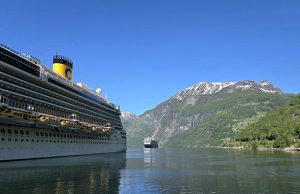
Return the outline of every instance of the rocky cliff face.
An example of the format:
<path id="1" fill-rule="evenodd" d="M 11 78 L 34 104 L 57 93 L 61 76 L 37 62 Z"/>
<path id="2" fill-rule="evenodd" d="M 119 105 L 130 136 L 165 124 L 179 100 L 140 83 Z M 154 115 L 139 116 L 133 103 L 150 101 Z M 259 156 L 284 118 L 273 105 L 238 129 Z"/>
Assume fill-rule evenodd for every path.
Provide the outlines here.
<path id="1" fill-rule="evenodd" d="M 234 136 L 235 132 L 246 126 L 263 115 L 267 112 L 287 102 L 291 98 L 278 88 L 266 81 L 257 82 L 246 80 L 238 82 L 219 82 L 215 83 L 207 82 L 200 82 L 179 92 L 168 100 L 160 104 L 152 110 L 147 111 L 138 117 L 127 114 L 122 115 L 123 121 L 128 124 L 124 127 L 129 130 L 129 139 L 137 130 L 144 131 L 141 135 L 146 133 L 146 130 L 151 131 L 150 135 L 159 140 L 160 146 L 192 147 L 207 146 L 215 146 L 219 145 L 225 140 Z M 139 124 L 140 129 L 136 129 L 136 123 L 140 123 Z"/>

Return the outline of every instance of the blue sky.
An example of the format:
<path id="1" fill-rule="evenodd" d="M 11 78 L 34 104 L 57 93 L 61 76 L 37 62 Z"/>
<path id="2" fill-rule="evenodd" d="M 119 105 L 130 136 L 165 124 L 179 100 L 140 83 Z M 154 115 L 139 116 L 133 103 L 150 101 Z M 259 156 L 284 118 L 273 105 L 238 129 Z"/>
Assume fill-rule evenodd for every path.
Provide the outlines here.
<path id="1" fill-rule="evenodd" d="M 84 82 L 90 87 L 94 89 L 101 87 L 110 101 L 121 105 L 122 110 L 140 114 L 172 96 L 178 91 L 200 81 L 236 81 L 248 79 L 257 81 L 268 80 L 286 92 L 299 94 L 300 74 L 300 1 L 294 0 L 251 0 L 247 1 L 233 0 L 134 0 L 103 0 L 35 1 L 29 0 L 23 1 L 7 0 L 1 1 L 0 12 L 0 41 L 16 50 L 37 56 L 46 66 L 51 67 L 53 53 L 57 52 L 70 58 L 74 61 L 73 77 L 76 82 Z"/>

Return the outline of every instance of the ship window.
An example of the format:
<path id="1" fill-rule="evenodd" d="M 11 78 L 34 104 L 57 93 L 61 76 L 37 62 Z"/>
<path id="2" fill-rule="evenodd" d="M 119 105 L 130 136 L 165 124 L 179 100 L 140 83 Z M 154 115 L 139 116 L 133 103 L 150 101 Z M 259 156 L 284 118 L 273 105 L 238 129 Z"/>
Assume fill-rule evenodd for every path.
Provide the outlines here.
<path id="1" fill-rule="evenodd" d="M 52 133 L 49 133 L 49 136 L 52 137 Z"/>
<path id="2" fill-rule="evenodd" d="M 61 137 L 63 137 L 63 134 L 61 134 Z"/>
<path id="3" fill-rule="evenodd" d="M 20 130 L 20 135 L 24 135 L 24 131 L 22 130 Z"/>
<path id="4" fill-rule="evenodd" d="M 6 132 L 5 129 L 2 128 L 1 131 L 1 133 L 5 133 Z"/>
<path id="5" fill-rule="evenodd" d="M 39 136 L 39 132 L 36 132 L 36 136 Z"/>
<path id="6" fill-rule="evenodd" d="M 0 139 L 3 141 L 5 141 L 5 138 Z"/>
<path id="7" fill-rule="evenodd" d="M 45 136 L 48 137 L 48 133 L 45 133 Z"/>
<path id="8" fill-rule="evenodd" d="M 26 142 L 29 142 L 29 139 L 26 139 Z"/>
<path id="9" fill-rule="evenodd" d="M 15 140 L 16 141 L 18 141 L 17 137 Z"/>
<path id="10" fill-rule="evenodd" d="M 18 134 L 18 130 L 14 130 L 14 134 L 18 135 L 16 134 Z"/>
<path id="11" fill-rule="evenodd" d="M 64 138 L 66 138 L 66 134 L 64 134 Z"/>
<path id="12" fill-rule="evenodd" d="M 23 139 L 21 139 L 21 142 L 23 142 Z"/>
<path id="13" fill-rule="evenodd" d="M 44 134 L 45 133 L 41 132 L 41 136 L 44 136 Z"/>
<path id="14" fill-rule="evenodd" d="M 29 131 L 26 131 L 26 135 L 29 135 Z"/>
<path id="15" fill-rule="evenodd" d="M 39 142 L 39 140 L 36 141 Z"/>
<path id="16" fill-rule="evenodd" d="M 67 138 L 69 138 L 69 135 L 67 135 Z"/>
<path id="17" fill-rule="evenodd" d="M 8 138 L 8 141 L 11 141 L 11 138 Z"/>
<path id="18" fill-rule="evenodd" d="M 34 139 L 32 139 L 32 142 L 34 142 Z"/>

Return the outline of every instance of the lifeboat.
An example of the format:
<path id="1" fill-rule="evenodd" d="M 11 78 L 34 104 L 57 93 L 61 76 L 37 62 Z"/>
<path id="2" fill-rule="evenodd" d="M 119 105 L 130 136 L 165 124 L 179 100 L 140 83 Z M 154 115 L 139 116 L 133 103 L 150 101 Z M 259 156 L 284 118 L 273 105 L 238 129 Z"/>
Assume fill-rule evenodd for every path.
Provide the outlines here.
<path id="1" fill-rule="evenodd" d="M 23 113 L 18 111 L 12 110 L 7 110 L 2 113 L 4 115 L 12 118 L 23 119 Z"/>
<path id="2" fill-rule="evenodd" d="M 60 123 L 61 125 L 65 126 L 69 124 L 69 121 L 65 120 L 61 120 Z"/>
<path id="3" fill-rule="evenodd" d="M 100 126 L 96 125 L 95 125 L 93 126 L 92 127 L 92 131 L 96 131 L 100 129 Z"/>
<path id="4" fill-rule="evenodd" d="M 48 122 L 49 121 L 49 117 L 45 116 L 40 116 L 39 120 L 42 122 Z"/>

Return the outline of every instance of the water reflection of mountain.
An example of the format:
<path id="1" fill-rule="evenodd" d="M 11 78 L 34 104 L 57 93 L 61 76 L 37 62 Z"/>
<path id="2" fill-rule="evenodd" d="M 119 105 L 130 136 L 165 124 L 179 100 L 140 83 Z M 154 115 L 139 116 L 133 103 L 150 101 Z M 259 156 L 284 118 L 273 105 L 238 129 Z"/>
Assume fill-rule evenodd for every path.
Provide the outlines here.
<path id="1" fill-rule="evenodd" d="M 6 163 L 0 163 L 0 193 L 23 193 L 46 194 L 51 193 L 55 194 L 74 193 L 119 193 L 120 177 L 120 171 L 126 167 L 126 158 L 124 153 L 118 153 L 116 154 L 111 154 L 88 156 L 61 158 L 24 161 Z"/>

